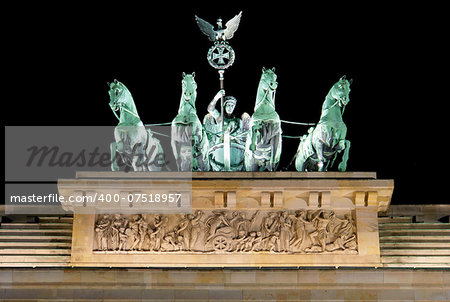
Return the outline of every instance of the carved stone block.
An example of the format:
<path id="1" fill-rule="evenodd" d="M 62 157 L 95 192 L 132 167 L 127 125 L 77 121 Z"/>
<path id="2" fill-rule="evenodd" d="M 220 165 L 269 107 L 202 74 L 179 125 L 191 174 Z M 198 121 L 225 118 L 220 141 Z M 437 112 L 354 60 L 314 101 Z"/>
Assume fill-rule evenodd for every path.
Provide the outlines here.
<path id="1" fill-rule="evenodd" d="M 367 206 L 377 206 L 378 198 L 378 193 L 375 191 L 371 191 L 367 193 Z"/>
<path id="2" fill-rule="evenodd" d="M 270 208 L 271 206 L 271 196 L 270 192 L 261 192 L 261 207 L 266 208 Z"/>
<path id="3" fill-rule="evenodd" d="M 273 205 L 275 208 L 279 208 L 283 207 L 283 193 L 280 191 L 277 191 L 273 192 Z"/>
<path id="4" fill-rule="evenodd" d="M 236 192 L 234 191 L 228 191 L 226 194 L 226 204 L 227 208 L 231 208 L 232 209 L 236 208 Z"/>
<path id="5" fill-rule="evenodd" d="M 366 196 L 365 192 L 364 192 L 359 191 L 355 192 L 355 205 L 358 206 L 365 206 L 365 202 Z"/>
<path id="6" fill-rule="evenodd" d="M 221 208 L 225 207 L 225 197 L 224 192 L 220 191 L 216 191 L 215 193 L 214 191 L 214 203 L 216 208 Z"/>
<path id="7" fill-rule="evenodd" d="M 309 194 L 309 201 L 308 206 L 311 207 L 319 207 L 319 192 L 311 191 Z"/>
<path id="8" fill-rule="evenodd" d="M 323 208 L 329 209 L 331 206 L 331 192 L 329 191 L 319 192 L 320 200 L 320 207 Z"/>

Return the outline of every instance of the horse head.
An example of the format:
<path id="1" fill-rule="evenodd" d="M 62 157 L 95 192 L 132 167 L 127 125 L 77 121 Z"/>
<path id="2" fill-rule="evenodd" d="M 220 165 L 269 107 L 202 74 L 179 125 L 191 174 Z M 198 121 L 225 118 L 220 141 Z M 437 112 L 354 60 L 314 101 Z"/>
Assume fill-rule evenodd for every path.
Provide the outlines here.
<path id="1" fill-rule="evenodd" d="M 195 71 L 191 74 L 185 74 L 183 71 L 182 88 L 182 98 L 185 102 L 189 102 L 193 105 L 195 104 L 195 100 L 197 95 L 196 89 L 197 91 L 197 84 L 195 81 Z"/>
<path id="2" fill-rule="evenodd" d="M 264 91 L 271 90 L 269 91 L 273 91 L 277 88 L 278 84 L 276 80 L 277 79 L 277 75 L 275 73 L 275 67 L 274 67 L 271 69 L 266 69 L 264 66 L 262 70 L 261 85 L 263 86 L 261 86 Z"/>
<path id="3" fill-rule="evenodd" d="M 113 111 L 119 111 L 120 107 L 122 107 L 125 101 L 125 93 L 126 87 L 120 82 L 115 79 L 113 83 L 108 83 L 108 85 L 110 89 L 108 92 L 110 97 L 110 101 L 109 105 Z"/>
<path id="4" fill-rule="evenodd" d="M 262 105 L 270 105 L 271 109 L 275 110 L 275 106 L 274 102 L 275 96 L 275 92 L 278 86 L 277 77 L 275 73 L 275 67 L 271 69 L 266 69 L 264 66 L 262 69 L 262 74 L 259 85 L 258 89 L 257 98 L 255 106 L 255 112 L 262 106 L 267 107 Z"/>
<path id="5" fill-rule="evenodd" d="M 330 95 L 336 100 L 337 100 L 339 107 L 341 107 L 346 106 L 349 102 L 350 101 L 349 96 L 350 90 L 350 86 L 353 81 L 352 79 L 348 80 L 347 80 L 345 75 L 341 77 L 339 81 L 334 84 L 330 91 Z"/>
<path id="6" fill-rule="evenodd" d="M 115 79 L 113 83 L 107 83 L 110 89 L 108 92 L 110 97 L 110 101 L 109 105 L 118 119 L 122 122 L 136 122 L 136 120 L 140 120 L 131 94 L 127 88 L 124 84 L 116 80 Z M 119 111 L 119 115 L 117 115 L 116 111 Z"/>

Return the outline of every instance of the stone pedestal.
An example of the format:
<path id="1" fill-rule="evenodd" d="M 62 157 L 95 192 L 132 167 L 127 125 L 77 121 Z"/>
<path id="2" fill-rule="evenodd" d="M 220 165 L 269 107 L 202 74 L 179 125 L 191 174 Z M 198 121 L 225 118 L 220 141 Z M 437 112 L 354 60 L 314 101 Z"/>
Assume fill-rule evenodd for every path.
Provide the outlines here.
<path id="1" fill-rule="evenodd" d="M 305 267 L 337 266 L 381 267 L 377 213 L 387 210 L 393 191 L 393 181 L 376 179 L 376 173 L 358 172 L 335 173 L 331 172 L 259 172 L 176 173 L 162 172 L 158 173 L 78 172 L 76 179 L 63 179 L 58 181 L 59 193 L 67 199 L 71 196 L 85 197 L 86 201 L 65 203 L 66 208 L 74 212 L 71 266 L 126 267 Z M 160 202 L 156 211 L 149 211 L 157 202 L 136 202 L 136 196 L 156 198 L 156 194 L 178 194 L 174 202 Z M 97 200 L 102 195 L 109 194 L 112 201 Z M 96 201 L 87 201 L 89 196 L 98 196 Z"/>

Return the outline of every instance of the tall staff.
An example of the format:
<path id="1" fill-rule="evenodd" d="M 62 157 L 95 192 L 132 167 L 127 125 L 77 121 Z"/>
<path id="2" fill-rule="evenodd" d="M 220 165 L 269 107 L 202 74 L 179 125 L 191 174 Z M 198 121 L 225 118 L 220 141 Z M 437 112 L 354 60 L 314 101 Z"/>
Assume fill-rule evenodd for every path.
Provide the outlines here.
<path id="1" fill-rule="evenodd" d="M 225 24 L 225 28 L 223 28 L 221 17 L 217 21 L 218 30 L 214 30 L 214 26 L 197 16 L 195 18 L 200 29 L 214 44 L 208 51 L 207 58 L 209 64 L 218 71 L 219 75 L 220 89 L 224 89 L 224 76 L 225 70 L 233 64 L 235 59 L 235 53 L 234 51 L 227 41 L 233 37 L 239 25 L 242 14 L 242 10 L 240 13 L 231 19 Z M 224 99 L 222 95 L 221 100 L 221 108 L 222 126 L 221 124 L 222 132 L 224 129 Z"/>

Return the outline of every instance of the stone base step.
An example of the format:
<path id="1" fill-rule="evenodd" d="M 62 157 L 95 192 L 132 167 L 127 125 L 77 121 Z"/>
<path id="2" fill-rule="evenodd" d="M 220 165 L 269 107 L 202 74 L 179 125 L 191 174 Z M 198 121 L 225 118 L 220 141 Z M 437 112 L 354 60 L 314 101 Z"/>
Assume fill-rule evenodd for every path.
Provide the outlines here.
<path id="1" fill-rule="evenodd" d="M 29 240 L 32 241 L 70 241 L 71 243 L 72 237 L 70 236 L 57 236 L 47 235 L 49 236 L 41 235 L 4 235 L 0 237 L 0 238 L 2 242 L 18 240 L 25 241 Z"/>
<path id="2" fill-rule="evenodd" d="M 409 264 L 422 263 L 449 264 L 450 266 L 450 256 L 383 256 L 382 259 L 382 263 L 400 263 Z"/>
<path id="3" fill-rule="evenodd" d="M 1 225 L 1 229 L 52 229 L 56 228 L 60 229 L 64 228 L 65 229 L 72 229 L 73 224 L 71 223 L 56 222 L 54 223 L 20 223 L 12 222 L 10 223 L 2 223 Z"/>
<path id="4" fill-rule="evenodd" d="M 378 222 L 381 223 L 411 223 L 412 221 L 412 217 L 410 216 L 396 216 L 392 217 L 378 217 Z"/>
<path id="5" fill-rule="evenodd" d="M 381 251 L 381 255 L 384 256 L 432 256 L 436 255 L 446 256 L 450 256 L 450 249 L 382 249 Z"/>
<path id="6" fill-rule="evenodd" d="M 401 249 L 439 249 L 446 248 L 450 249 L 450 242 L 398 242 L 394 242 L 392 243 L 381 243 L 380 246 L 381 250 L 386 249 L 392 249 L 396 248 Z"/>
<path id="7" fill-rule="evenodd" d="M 448 223 L 381 223 L 383 224 L 379 224 L 379 229 L 382 230 L 412 230 L 410 229 L 419 230 L 432 230 L 437 229 L 442 230 L 450 230 L 450 224 Z"/>
<path id="8" fill-rule="evenodd" d="M 72 229 L 0 229 L 0 239 L 2 234 L 10 234 L 23 233 L 30 234 L 34 233 L 39 234 L 70 234 L 72 233 Z"/>
<path id="9" fill-rule="evenodd" d="M 69 263 L 70 262 L 67 261 L 63 262 L 10 262 L 4 263 L 6 262 L 0 262 L 0 267 L 4 268 L 13 267 L 26 267 L 28 268 L 33 267 L 31 268 L 40 267 L 70 267 Z"/>
<path id="10" fill-rule="evenodd" d="M 0 248 L 0 255 L 70 255 L 71 251 L 71 249 L 48 249 L 40 248 L 42 249 L 30 248 Z"/>
<path id="11" fill-rule="evenodd" d="M 386 230 L 380 229 L 379 233 L 380 237 L 381 238 L 385 236 L 394 236 L 398 235 L 407 236 L 427 236 L 425 237 L 432 236 L 446 236 L 450 241 L 450 229 L 406 229 Z"/>
<path id="12" fill-rule="evenodd" d="M 415 268 L 429 268 L 433 269 L 450 268 L 450 263 L 383 263 L 383 268 L 410 268 L 408 269 Z"/>
<path id="13" fill-rule="evenodd" d="M 73 217 L 69 216 L 39 216 L 38 219 L 38 221 L 42 223 L 51 222 L 59 222 L 72 223 L 73 221 Z"/>
<path id="14" fill-rule="evenodd" d="M 7 247 L 16 248 L 28 247 L 33 248 L 70 248 L 71 246 L 71 242 L 27 242 L 14 241 L 10 242 L 0 242 L 0 248 L 9 248 Z"/>
<path id="15" fill-rule="evenodd" d="M 48 262 L 55 263 L 57 262 L 62 263 L 69 263 L 70 260 L 70 256 L 53 256 L 55 255 L 47 256 L 42 256 L 34 255 L 28 256 L 20 255 L 1 255 L 0 258 L 0 263 L 4 264 L 9 263 L 44 263 Z"/>
<path id="16" fill-rule="evenodd" d="M 405 235 L 403 236 L 380 236 L 380 241 L 381 243 L 392 242 L 411 242 L 409 243 L 418 242 L 450 242 L 450 236 L 411 236 Z"/>

